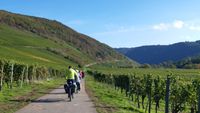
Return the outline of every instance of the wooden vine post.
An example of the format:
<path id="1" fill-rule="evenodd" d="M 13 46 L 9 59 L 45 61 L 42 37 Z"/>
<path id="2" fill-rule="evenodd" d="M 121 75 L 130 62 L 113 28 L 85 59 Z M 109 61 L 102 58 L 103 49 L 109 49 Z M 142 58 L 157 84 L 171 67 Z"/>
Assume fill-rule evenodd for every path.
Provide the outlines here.
<path id="1" fill-rule="evenodd" d="M 200 85 L 198 83 L 198 89 L 197 87 L 198 92 L 197 90 L 198 94 L 197 92 L 198 96 L 198 112 L 196 113 L 200 113 Z"/>
<path id="2" fill-rule="evenodd" d="M 27 64 L 26 66 L 26 70 L 25 74 L 26 84 L 30 83 L 29 82 L 28 73 L 29 75 L 29 68 Z"/>
<path id="3" fill-rule="evenodd" d="M 10 89 L 12 89 L 13 85 L 13 76 L 14 72 L 13 74 L 14 68 L 14 64 L 12 62 L 11 66 L 11 70 L 10 81 Z"/>
<path id="4" fill-rule="evenodd" d="M 150 77 L 149 79 L 149 91 L 150 89 L 148 96 L 149 100 L 149 104 L 148 113 L 151 113 L 151 94 L 152 90 L 151 92 L 152 88 L 152 81 Z"/>
<path id="5" fill-rule="evenodd" d="M 169 100 L 170 86 L 170 78 L 168 74 L 166 82 L 166 89 L 165 102 L 165 113 L 169 113 Z"/>
<path id="6" fill-rule="evenodd" d="M 0 81 L 0 92 L 2 90 L 3 84 L 4 72 L 4 64 L 2 60 L 1 65 L 1 71 L 0 69 L 1 73 L 0 71 L 1 76 Z"/>
<path id="7" fill-rule="evenodd" d="M 21 74 L 21 82 L 20 86 L 22 89 L 24 78 L 24 74 L 25 68 L 24 66 Z"/>

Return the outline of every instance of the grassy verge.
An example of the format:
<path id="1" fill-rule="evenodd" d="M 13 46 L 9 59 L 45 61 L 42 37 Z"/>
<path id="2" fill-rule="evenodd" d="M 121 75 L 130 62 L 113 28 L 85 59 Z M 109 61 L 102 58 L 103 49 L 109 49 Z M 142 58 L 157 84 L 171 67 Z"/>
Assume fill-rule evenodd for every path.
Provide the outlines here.
<path id="1" fill-rule="evenodd" d="M 16 111 L 24 106 L 28 104 L 32 101 L 43 95 L 44 95 L 49 92 L 55 88 L 56 88 L 62 84 L 63 82 L 64 84 L 64 79 L 60 78 L 52 80 L 48 81 L 45 81 L 40 83 L 36 83 L 29 85 L 25 86 L 22 88 L 15 88 L 11 90 L 9 89 L 5 89 L 1 92 L 0 93 L 0 113 L 12 113 Z"/>
<path id="2" fill-rule="evenodd" d="M 97 110 L 100 113 L 133 113 L 143 113 L 143 110 L 138 109 L 134 107 L 133 108 L 133 103 L 130 101 L 122 94 L 118 91 L 114 90 L 112 86 L 106 84 L 98 83 L 100 82 L 95 82 L 93 78 L 91 76 L 87 76 L 86 79 L 86 90 L 87 92 L 94 102 Z"/>

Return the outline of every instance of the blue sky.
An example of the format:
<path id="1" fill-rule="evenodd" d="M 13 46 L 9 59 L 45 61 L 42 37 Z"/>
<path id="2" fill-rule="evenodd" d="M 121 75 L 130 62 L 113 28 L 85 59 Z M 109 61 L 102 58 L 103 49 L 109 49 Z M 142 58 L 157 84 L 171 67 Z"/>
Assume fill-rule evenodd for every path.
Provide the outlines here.
<path id="1" fill-rule="evenodd" d="M 83 33 L 111 46 L 112 47 L 134 47 L 146 45 L 156 45 L 160 44 L 163 45 L 175 43 L 175 42 L 200 40 L 200 0 L 0 0 L 0 9 L 23 14 L 37 16 L 59 21 L 68 26 L 69 26 L 79 32 Z"/>

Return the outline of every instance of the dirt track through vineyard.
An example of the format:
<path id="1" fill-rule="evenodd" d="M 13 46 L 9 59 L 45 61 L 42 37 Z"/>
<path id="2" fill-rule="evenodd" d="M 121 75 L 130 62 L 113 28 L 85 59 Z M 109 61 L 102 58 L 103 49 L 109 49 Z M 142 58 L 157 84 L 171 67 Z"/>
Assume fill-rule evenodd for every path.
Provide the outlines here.
<path id="1" fill-rule="evenodd" d="M 66 93 L 64 91 L 63 86 L 60 87 L 47 94 L 36 100 L 30 104 L 26 106 L 20 110 L 15 113 L 97 113 L 93 103 L 86 93 L 85 88 L 84 82 L 82 82 L 81 88 L 82 88 L 80 92 L 77 94 L 75 94 L 75 98 L 71 101 L 73 102 L 69 102 L 69 98 L 68 100 Z"/>

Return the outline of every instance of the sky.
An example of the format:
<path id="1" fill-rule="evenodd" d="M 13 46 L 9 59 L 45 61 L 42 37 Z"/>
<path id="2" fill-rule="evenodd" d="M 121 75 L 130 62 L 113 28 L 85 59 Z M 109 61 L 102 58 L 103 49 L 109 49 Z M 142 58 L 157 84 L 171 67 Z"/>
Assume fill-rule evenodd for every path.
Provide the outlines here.
<path id="1" fill-rule="evenodd" d="M 4 10 L 16 13 L 47 18 L 53 20 L 57 20 L 81 33 L 85 34 L 92 37 L 101 42 L 107 44 L 112 47 L 118 48 L 119 47 L 135 47 L 147 45 L 166 45 L 178 42 L 193 41 L 200 40 L 200 0 L 0 0 L 0 10 Z"/>

